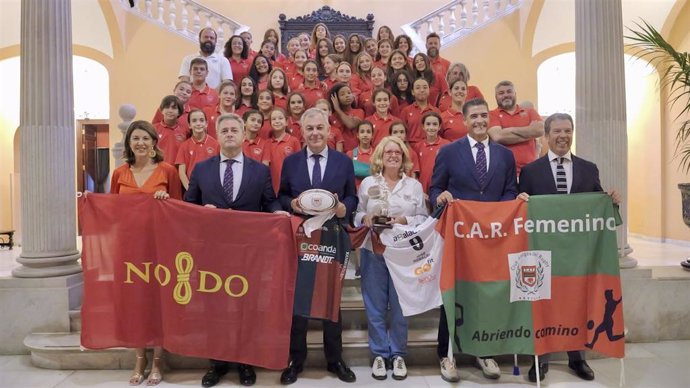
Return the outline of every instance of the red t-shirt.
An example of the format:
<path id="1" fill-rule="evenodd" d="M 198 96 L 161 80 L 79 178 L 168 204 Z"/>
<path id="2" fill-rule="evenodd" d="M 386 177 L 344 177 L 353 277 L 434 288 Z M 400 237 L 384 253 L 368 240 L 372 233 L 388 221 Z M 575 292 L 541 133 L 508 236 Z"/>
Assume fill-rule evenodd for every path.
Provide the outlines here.
<path id="1" fill-rule="evenodd" d="M 424 192 L 427 193 L 430 185 L 437 154 L 442 146 L 451 143 L 447 140 L 439 137 L 435 142 L 429 143 L 425 140 L 421 142 L 417 143 L 417 153 L 419 157 L 420 169 L 420 173 L 419 180 L 423 187 Z"/>
<path id="2" fill-rule="evenodd" d="M 220 153 L 220 148 L 218 142 L 207 134 L 202 141 L 198 141 L 193 137 L 186 140 L 180 145 L 175 161 L 175 164 L 180 165 L 185 165 L 187 178 L 191 178 L 192 171 L 196 164 Z"/>
<path id="3" fill-rule="evenodd" d="M 521 108 L 516 104 L 515 112 L 511 114 L 502 109 L 498 108 L 490 111 L 490 120 L 489 129 L 493 126 L 500 126 L 501 128 L 518 127 L 524 127 L 529 125 L 533 121 L 542 121 L 541 116 L 533 109 L 525 109 Z M 535 139 L 529 139 L 523 142 L 507 145 L 506 146 L 511 149 L 514 155 L 516 164 L 516 172 L 518 175 L 523 166 L 534 161 L 537 157 Z"/>
<path id="4" fill-rule="evenodd" d="M 278 107 L 283 109 L 287 111 L 287 96 L 285 95 L 278 95 L 274 93 L 273 92 L 274 100 L 274 107 Z"/>
<path id="5" fill-rule="evenodd" d="M 164 161 L 174 166 L 178 150 L 180 145 L 187 139 L 187 135 L 181 126 L 177 124 L 171 127 L 167 125 L 162 121 L 154 125 L 158 134 L 158 141 L 157 145 L 163 153 Z"/>
<path id="6" fill-rule="evenodd" d="M 233 76 L 233 80 L 238 83 L 244 78 L 248 76 L 252 61 L 250 58 L 246 59 L 241 59 L 238 61 L 232 58 L 228 58 L 230 63 Z"/>
<path id="7" fill-rule="evenodd" d="M 203 108 L 216 106 L 219 102 L 219 96 L 216 90 L 211 88 L 206 84 L 202 90 L 198 90 L 193 87 L 192 90 L 192 94 L 188 103 L 191 108 L 205 109 Z"/>
<path id="8" fill-rule="evenodd" d="M 294 137 L 286 133 L 280 140 L 273 138 L 269 139 L 271 144 L 270 149 L 270 167 L 273 185 L 274 189 L 277 193 L 280 187 L 280 177 L 283 163 L 285 158 L 291 154 L 300 150 L 301 146 L 298 140 Z"/>
<path id="9" fill-rule="evenodd" d="M 335 126 L 341 129 L 344 141 L 344 146 L 343 153 L 353 149 L 358 145 L 358 141 L 356 137 L 356 130 L 346 128 L 340 119 L 336 114 L 331 114 L 329 121 L 331 126 Z M 352 117 L 356 117 L 360 119 L 364 119 L 364 111 L 361 109 L 352 108 L 345 113 Z"/>
<path id="10" fill-rule="evenodd" d="M 450 62 L 439 55 L 435 58 L 429 57 L 430 63 L 434 73 L 438 74 L 442 77 L 445 78 L 446 75 L 450 66 Z"/>
<path id="11" fill-rule="evenodd" d="M 243 153 L 248 157 L 257 161 L 261 163 L 266 162 L 270 162 L 270 148 L 271 144 L 270 141 L 257 136 L 255 139 L 251 140 L 245 137 L 243 144 Z"/>
<path id="12" fill-rule="evenodd" d="M 386 118 L 381 117 L 376 113 L 368 117 L 365 119 L 371 122 L 374 130 L 372 140 L 372 146 L 375 148 L 380 142 L 383 138 L 390 135 L 389 131 L 391 124 L 395 121 L 400 119 L 395 116 L 389 114 Z"/>
<path id="13" fill-rule="evenodd" d="M 401 118 L 405 123 L 409 130 L 407 136 L 407 140 L 411 143 L 419 142 L 425 139 L 425 136 L 421 120 L 423 116 L 426 112 L 433 111 L 440 114 L 440 111 L 435 107 L 429 104 L 423 109 L 419 107 L 418 103 L 415 102 L 403 109 L 401 113 Z"/>

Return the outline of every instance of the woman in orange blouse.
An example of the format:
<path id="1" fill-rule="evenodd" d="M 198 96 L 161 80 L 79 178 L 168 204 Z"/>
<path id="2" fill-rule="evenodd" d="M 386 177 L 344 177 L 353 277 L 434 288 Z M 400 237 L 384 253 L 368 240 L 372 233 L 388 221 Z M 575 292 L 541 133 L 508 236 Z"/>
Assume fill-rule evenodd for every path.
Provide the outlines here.
<path id="1" fill-rule="evenodd" d="M 113 172 L 111 186 L 111 193 L 118 194 L 144 193 L 153 194 L 154 198 L 163 200 L 169 198 L 182 199 L 180 178 L 175 167 L 163 161 L 162 151 L 157 147 L 158 136 L 154 127 L 148 121 L 140 120 L 131 123 L 125 135 L 123 158 L 127 162 Z M 130 385 L 140 385 L 144 378 L 144 373 L 147 363 L 145 348 L 136 348 L 136 361 L 133 373 L 129 381 Z M 162 381 L 161 366 L 163 351 L 163 347 L 157 346 L 154 349 L 151 371 L 148 378 L 147 385 L 156 385 Z"/>

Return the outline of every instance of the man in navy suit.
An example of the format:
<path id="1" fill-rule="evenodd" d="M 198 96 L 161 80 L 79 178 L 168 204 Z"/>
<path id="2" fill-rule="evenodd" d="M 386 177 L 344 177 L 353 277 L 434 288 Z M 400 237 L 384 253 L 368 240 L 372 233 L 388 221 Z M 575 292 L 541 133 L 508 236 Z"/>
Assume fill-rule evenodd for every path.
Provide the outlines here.
<path id="1" fill-rule="evenodd" d="M 282 167 L 280 188 L 278 197 L 283 209 L 296 213 L 303 213 L 296 198 L 303 192 L 310 189 L 322 189 L 336 194 L 339 201 L 336 208 L 336 216 L 348 222 L 356 208 L 358 200 L 356 193 L 353 163 L 347 156 L 327 147 L 327 141 L 330 131 L 327 113 L 317 108 L 311 108 L 304 112 L 301 119 L 301 130 L 306 146 L 302 151 L 294 153 L 286 158 Z M 338 322 L 323 321 L 324 348 L 328 371 L 336 374 L 340 380 L 353 383 L 356 379 L 355 375 L 342 359 L 342 326 L 340 317 Z M 292 320 L 290 352 L 290 363 L 281 376 L 281 383 L 285 385 L 294 383 L 302 370 L 307 354 L 306 338 L 308 318 L 294 315 Z"/>
<path id="2" fill-rule="evenodd" d="M 185 194 L 185 201 L 214 208 L 261 212 L 266 211 L 284 213 L 274 194 L 268 167 L 245 156 L 242 152 L 242 146 L 245 136 L 243 120 L 236 114 L 225 114 L 217 117 L 217 136 L 221 148 L 220 155 L 208 159 L 196 165 L 191 176 L 188 190 Z M 216 385 L 229 369 L 230 363 L 219 360 L 210 360 L 211 366 L 209 370 L 202 378 L 202 386 L 209 387 Z M 246 386 L 253 385 L 257 378 L 252 366 L 243 364 L 238 364 L 239 375 L 241 384 Z"/>
<path id="3" fill-rule="evenodd" d="M 431 203 L 438 205 L 457 199 L 480 201 L 504 201 L 516 199 L 517 189 L 514 155 L 509 149 L 490 140 L 488 133 L 489 111 L 487 102 L 479 98 L 465 103 L 463 110 L 465 124 L 468 129 L 468 135 L 452 143 L 441 148 L 436 160 L 429 192 Z M 441 375 L 444 380 L 454 382 L 459 380 L 457 369 L 447 356 L 449 348 L 449 335 L 445 310 L 441 308 L 437 353 L 441 363 Z M 496 379 L 500 377 L 500 371 L 494 359 L 489 357 L 483 358 L 477 357 L 476 361 L 486 378 Z"/>
<path id="4" fill-rule="evenodd" d="M 603 190 L 600 184 L 598 168 L 595 164 L 575 156 L 570 152 L 574 130 L 572 117 L 564 113 L 554 113 L 545 120 L 545 132 L 549 147 L 549 151 L 546 155 L 523 167 L 520 176 L 519 187 L 521 194 L 517 197 L 527 201 L 531 195 L 580 193 L 587 192 L 602 192 Z M 570 368 L 576 372 L 577 376 L 585 380 L 594 380 L 594 373 L 583 358 L 583 353 L 579 351 L 568 351 L 568 355 Z M 549 353 L 540 357 L 539 373 L 541 381 L 548 371 Z M 536 382 L 536 373 L 534 364 L 527 374 L 530 381 Z M 620 203 L 620 196 L 613 190 L 610 194 L 615 205 Z"/>

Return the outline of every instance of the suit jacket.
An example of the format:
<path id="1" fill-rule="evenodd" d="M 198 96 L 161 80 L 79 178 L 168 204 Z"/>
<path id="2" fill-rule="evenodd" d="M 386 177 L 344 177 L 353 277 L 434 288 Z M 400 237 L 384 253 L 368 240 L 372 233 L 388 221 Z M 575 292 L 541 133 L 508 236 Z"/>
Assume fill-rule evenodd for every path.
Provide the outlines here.
<path id="1" fill-rule="evenodd" d="M 523 167 L 521 171 L 519 184 L 520 192 L 524 192 L 530 195 L 558 194 L 548 154 Z M 572 181 L 570 193 L 597 192 L 603 191 L 599 178 L 599 172 L 596 164 L 590 162 L 571 154 L 572 158 Z"/>
<path id="2" fill-rule="evenodd" d="M 329 147 L 327 163 L 323 176 L 321 188 L 337 195 L 339 200 L 347 207 L 345 219 L 348 223 L 351 216 L 355 210 L 359 199 L 356 194 L 354 169 L 352 161 L 344 154 Z M 291 201 L 305 191 L 313 188 L 309 176 L 307 161 L 307 153 L 306 148 L 288 156 L 284 161 L 281 174 L 281 182 L 278 197 L 283 209 L 292 213 Z"/>
<path id="3" fill-rule="evenodd" d="M 276 199 L 271 181 L 271 176 L 268 167 L 244 155 L 242 178 L 238 194 L 231 204 L 226 200 L 220 178 L 220 156 L 218 155 L 197 164 L 194 169 L 190 179 L 189 188 L 185 194 L 185 201 L 201 205 L 212 204 L 218 208 L 248 211 L 265 211 L 269 212 L 281 210 L 280 204 Z"/>
<path id="4" fill-rule="evenodd" d="M 480 186 L 468 137 L 465 136 L 441 148 L 437 156 L 433 173 L 429 194 L 431 203 L 435 205 L 438 196 L 444 191 L 448 190 L 455 199 L 459 199 L 479 201 L 504 201 L 516 199 L 517 194 L 517 187 L 515 165 L 515 160 L 512 152 L 508 148 L 489 140 L 489 164 L 487 180 L 484 186 Z"/>

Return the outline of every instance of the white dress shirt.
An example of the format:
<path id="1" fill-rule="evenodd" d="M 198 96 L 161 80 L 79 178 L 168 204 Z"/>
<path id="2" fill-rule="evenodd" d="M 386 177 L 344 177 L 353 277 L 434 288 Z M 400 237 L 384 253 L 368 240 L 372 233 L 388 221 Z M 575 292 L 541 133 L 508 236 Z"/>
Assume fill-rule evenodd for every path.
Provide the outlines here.
<path id="1" fill-rule="evenodd" d="M 567 187 L 567 192 L 570 193 L 571 191 L 573 177 L 572 156 L 570 151 L 564 155 L 562 164 L 564 168 L 566 177 Z M 554 183 L 556 183 L 556 176 L 558 161 L 559 156 L 549 150 L 548 153 L 548 157 L 550 162 Z"/>
<path id="2" fill-rule="evenodd" d="M 311 151 L 308 147 L 306 147 L 307 155 L 307 164 L 309 177 L 311 182 L 313 182 L 312 176 L 315 163 L 315 159 L 311 156 L 315 154 L 315 153 Z M 323 179 L 327 163 L 328 155 L 328 147 L 325 147 L 322 151 L 318 153 L 322 156 L 319 160 L 321 171 L 321 180 L 323 183 Z"/>
<path id="3" fill-rule="evenodd" d="M 236 199 L 239 193 L 240 187 L 242 180 L 243 172 L 244 156 L 241 151 L 236 157 L 232 158 L 236 162 L 232 164 L 233 180 L 233 199 Z M 220 178 L 221 186 L 223 186 L 226 168 L 227 168 L 227 164 L 224 160 L 230 159 L 221 152 L 220 155 Z"/>
<path id="4" fill-rule="evenodd" d="M 489 139 L 488 137 L 480 143 L 484 144 L 484 150 L 485 151 L 487 171 L 489 170 L 490 160 Z M 475 161 L 476 164 L 477 154 L 478 150 L 475 145 L 479 142 L 470 136 L 467 136 L 469 141 L 469 145 L 470 145 L 474 161 Z"/>
<path id="5" fill-rule="evenodd" d="M 388 204 L 388 215 L 391 217 L 405 216 L 407 220 L 408 225 L 415 226 L 424 222 L 428 215 L 424 199 L 424 193 L 421 183 L 415 179 L 403 174 L 402 178 L 397 182 L 395 187 L 390 192 L 387 200 Z M 374 199 L 370 199 L 369 193 L 369 189 L 374 186 L 386 185 L 383 177 L 379 174 L 364 178 L 359 187 L 358 195 L 359 201 L 357 210 L 354 221 L 356 226 L 362 225 L 363 217 L 368 214 L 373 215 L 378 207 L 380 207 L 380 201 Z M 372 251 L 372 244 L 368 237 L 364 247 Z M 381 193 L 388 189 L 382 187 Z"/>

